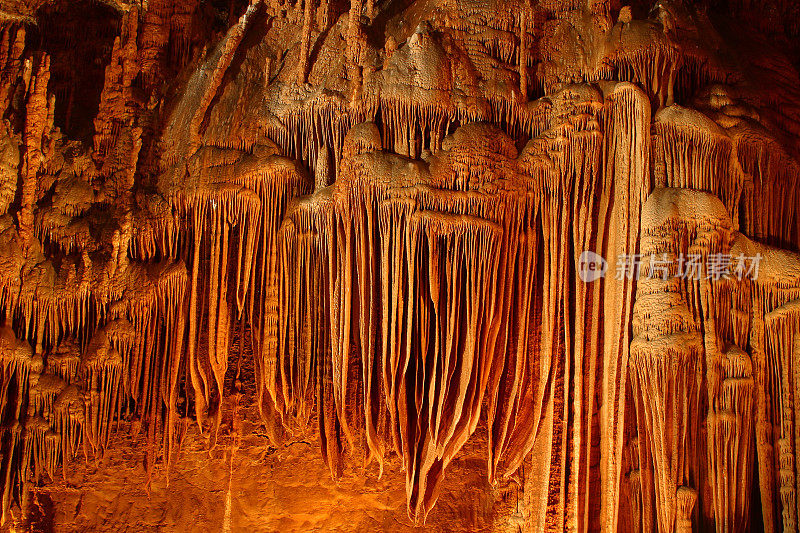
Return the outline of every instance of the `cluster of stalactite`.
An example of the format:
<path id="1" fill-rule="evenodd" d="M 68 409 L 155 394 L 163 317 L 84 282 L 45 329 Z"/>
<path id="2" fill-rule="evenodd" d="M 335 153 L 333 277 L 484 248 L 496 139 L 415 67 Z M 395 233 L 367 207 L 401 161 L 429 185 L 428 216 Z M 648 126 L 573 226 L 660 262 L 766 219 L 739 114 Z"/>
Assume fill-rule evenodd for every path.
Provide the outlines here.
<path id="1" fill-rule="evenodd" d="M 536 214 L 520 192 L 513 189 L 488 203 L 476 192 L 491 184 L 501 172 L 513 180 L 516 148 L 496 130 L 478 125 L 465 132 L 437 177 L 424 166 L 381 151 L 382 141 L 374 123 L 354 127 L 345 140 L 339 181 L 294 205 L 280 231 L 280 319 L 277 353 L 265 352 L 266 392 L 263 410 L 276 409 L 291 427 L 303 427 L 316 405 L 324 454 L 334 475 L 339 474 L 342 445 L 364 444 L 369 456 L 381 465 L 389 449 L 401 456 L 406 469 L 410 513 L 422 521 L 435 499 L 442 472 L 476 427 L 496 357 L 499 317 L 504 301 L 499 276 L 489 265 L 498 262 L 504 223 L 516 229 L 532 224 Z M 461 152 L 467 139 L 484 136 L 495 139 L 486 149 L 485 162 L 490 168 L 469 170 Z M 439 180 L 454 181 L 456 195 L 450 196 L 430 186 Z M 536 249 L 535 234 L 526 254 L 528 272 Z M 381 170 L 394 174 L 394 179 L 382 176 Z"/>
<path id="2" fill-rule="evenodd" d="M 178 165 L 161 176 L 161 187 L 170 193 L 167 200 L 178 212 L 174 224 L 164 227 L 160 234 L 147 236 L 154 245 L 141 250 L 186 257 L 191 267 L 187 325 L 187 366 L 194 394 L 196 417 L 201 427 L 211 402 L 219 403 L 223 395 L 223 384 L 228 362 L 229 337 L 233 321 L 246 320 L 254 331 L 253 352 L 274 351 L 274 330 L 277 322 L 276 303 L 278 265 L 276 235 L 290 198 L 309 192 L 310 182 L 303 170 L 290 160 L 276 155 L 274 145 L 257 147 L 251 156 L 212 147 L 204 147 L 195 154 L 188 166 Z M 206 340 L 206 350 L 200 350 L 201 337 Z M 187 189 L 187 183 L 196 179 L 195 186 Z M 222 161 L 228 161 L 226 165 L 217 166 Z"/>
<path id="3" fill-rule="evenodd" d="M 368 3 L 357 2 L 337 21 L 323 14 L 336 9 L 324 3 L 300 2 L 283 4 L 254 2 L 243 16 L 187 84 L 187 92 L 196 96 L 181 99 L 181 117 L 194 119 L 187 129 L 181 119 L 167 127 L 174 128 L 165 156 L 171 162 L 192 153 L 202 138 L 212 138 L 215 145 L 247 150 L 265 134 L 280 147 L 285 156 L 300 158 L 313 171 L 323 146 L 338 155 L 345 132 L 360 121 L 374 121 L 380 124 L 384 147 L 396 153 L 417 158 L 440 149 L 442 140 L 461 124 L 481 120 L 497 123 L 512 138 L 532 138 L 541 133 L 540 107 L 529 101 L 532 92 L 552 94 L 569 82 L 618 80 L 634 82 L 647 92 L 654 110 L 678 102 L 685 105 L 698 89 L 710 83 L 737 81 L 738 73 L 724 70 L 718 57 L 703 51 L 694 37 L 698 30 L 685 6 L 675 3 L 660 3 L 649 21 L 631 20 L 630 11 L 623 10 L 614 24 L 608 2 L 594 2 L 588 11 L 582 6 L 542 5 L 535 9 L 522 2 L 497 2 L 497 15 L 488 20 L 479 17 L 481 9 L 457 3 L 436 8 L 430 20 L 404 30 L 402 47 L 389 35 L 382 48 L 375 48 L 366 39 L 363 27 L 372 17 Z M 267 26 L 283 32 L 303 22 L 299 43 L 282 54 L 274 52 L 275 42 L 240 49 L 243 37 Z M 592 48 L 573 40 L 576 29 L 591 36 Z M 327 70 L 309 62 L 309 55 L 326 59 Z M 244 62 L 253 64 L 254 71 L 228 67 Z M 285 53 L 298 60 L 287 67 Z M 254 111 L 268 101 L 270 111 Z M 253 90 L 264 84 L 267 94 Z M 577 46 L 583 57 L 573 57 Z M 338 172 L 338 157 L 331 161 Z"/>
<path id="4" fill-rule="evenodd" d="M 261 227 L 269 231 L 282 218 L 281 195 L 303 193 L 303 174 L 291 162 L 275 161 L 270 171 L 265 163 L 276 151 L 268 147 L 244 161 L 215 185 L 214 176 L 200 176 L 197 190 L 170 189 L 169 173 L 162 179 L 165 195 L 140 201 L 134 190 L 143 132 L 152 109 L 143 93 L 173 61 L 161 56 L 173 54 L 151 38 L 172 16 L 153 8 L 142 14 L 135 8 L 125 14 L 107 67 L 95 125 L 93 148 L 67 159 L 64 151 L 77 149 L 54 125 L 55 96 L 49 91 L 50 66 L 48 54 L 25 52 L 25 24 L 4 24 L 0 49 L 2 64 L 3 155 L 2 177 L 0 307 L 2 322 L 2 433 L 3 521 L 15 500 L 23 505 L 30 485 L 62 475 L 80 452 L 86 461 L 100 459 L 115 427 L 137 420 L 147 435 L 146 463 L 149 472 L 160 457 L 170 466 L 183 426 L 178 420 L 189 412 L 185 390 L 195 385 L 198 421 L 206 415 L 208 403 L 219 400 L 219 383 L 226 364 L 231 305 L 237 302 L 240 315 L 247 295 L 256 293 L 256 283 L 267 284 L 263 276 L 253 276 L 256 260 L 268 262 Z M 197 356 L 198 323 L 210 326 L 212 350 Z M 215 276 L 200 267 L 200 253 L 218 258 Z M 197 154 L 195 173 L 216 163 L 215 154 Z M 231 265 L 240 257 L 236 277 L 229 278 L 227 250 L 231 249 Z M 197 319 L 197 310 L 211 307 L 216 311 Z M 177 34 L 167 26 L 168 38 Z"/>
<path id="5" fill-rule="evenodd" d="M 95 461 L 109 444 L 114 429 L 135 420 L 147 434 L 146 462 L 172 464 L 189 418 L 214 441 L 220 427 L 233 339 L 254 358 L 259 409 L 273 445 L 315 430 L 333 478 L 360 453 L 381 472 L 393 453 L 405 472 L 409 516 L 422 524 L 437 500 L 445 471 L 480 425 L 485 427 L 489 479 L 510 478 L 523 466 L 526 528 L 542 530 L 744 531 L 750 528 L 752 479 L 758 479 L 764 529 L 796 529 L 798 509 L 796 356 L 800 354 L 800 258 L 762 243 L 800 248 L 800 193 L 793 151 L 774 130 L 788 129 L 789 120 L 767 119 L 732 87 L 706 84 L 722 80 L 719 64 L 682 46 L 687 19 L 664 1 L 649 21 L 635 21 L 627 8 L 612 22 L 609 2 L 492 2 L 499 14 L 486 23 L 482 6 L 445 3 L 415 28 L 404 29 L 378 50 L 366 36 L 379 8 L 374 2 L 254 2 L 244 9 L 213 50 L 200 51 L 188 29 L 198 3 L 157 1 L 125 12 L 106 68 L 91 146 L 79 147 L 55 128 L 48 54 L 25 52 L 25 26 L 4 23 L 0 42 L 0 183 L 0 410 L 4 516 L 29 485 L 64 474 L 76 455 Z M 702 273 L 715 255 L 764 256 L 760 277 L 681 278 L 677 258 L 698 254 Z M 177 82 L 181 96 L 161 114 L 164 77 L 188 63 L 196 69 Z M 610 260 L 605 278 L 588 284 L 581 276 L 585 251 Z M 621 255 L 640 259 L 638 277 L 613 272 Z M 575 58 L 577 29 L 596 47 Z"/>
<path id="6" fill-rule="evenodd" d="M 452 269 L 459 240 L 445 240 L 449 247 L 417 247 L 426 214 L 452 231 L 467 222 L 478 237 L 489 222 L 497 224 L 498 276 L 484 286 L 482 317 L 499 328 L 486 342 L 466 311 L 459 322 L 466 332 L 449 334 L 446 339 L 475 339 L 462 358 L 483 345 L 492 354 L 486 380 L 462 377 L 465 398 L 484 395 L 490 432 L 489 475 L 515 471 L 533 449 L 532 469 L 551 481 L 529 485 L 533 528 L 598 520 L 597 503 L 616 513 L 618 493 L 596 503 L 585 499 L 592 489 L 620 483 L 635 496 L 635 520 L 619 527 L 690 530 L 699 520 L 728 531 L 748 528 L 749 492 L 735 483 L 752 478 L 754 377 L 746 318 L 753 308 L 738 294 L 746 280 L 706 283 L 685 286 L 673 279 L 637 283 L 627 276 L 595 285 L 566 282 L 575 275 L 576 250 L 597 250 L 608 257 L 638 253 L 643 261 L 666 253 L 675 265 L 679 254 L 722 254 L 734 252 L 730 214 L 740 212 L 745 177 L 728 169 L 732 142 L 708 119 L 673 106 L 657 117 L 650 141 L 650 98 L 630 84 L 619 84 L 602 93 L 574 86 L 553 97 L 545 128 L 519 155 L 511 177 L 483 158 L 484 144 L 491 161 L 515 158 L 515 152 L 488 140 L 503 135 L 468 126 L 458 129 L 423 166 L 379 150 L 386 145 L 373 125 L 355 127 L 345 140 L 339 181 L 298 202 L 281 228 L 283 278 L 277 360 L 263 363 L 269 370 L 265 411 L 276 410 L 293 431 L 305 424 L 316 407 L 324 455 L 336 476 L 343 450 L 357 432 L 372 459 L 393 450 L 405 460 L 411 517 L 422 520 L 436 497 L 436 483 L 448 461 L 448 445 L 439 441 L 454 422 L 439 413 L 437 401 L 448 384 L 428 383 L 447 368 L 449 353 L 435 333 L 431 341 L 423 324 L 433 322 L 443 334 L 453 324 L 440 311 L 461 305 L 460 295 L 441 291 L 453 283 L 435 263 Z M 652 186 L 711 190 L 723 198 L 724 206 L 683 208 L 665 228 L 650 227 L 654 213 L 674 211 L 655 194 L 639 240 L 639 213 Z M 496 190 L 492 203 L 504 202 L 499 216 L 486 212 L 478 195 L 461 207 L 462 191 Z M 607 328 L 572 319 L 603 308 L 608 312 Z M 605 221 L 610 234 L 626 238 L 599 239 L 592 229 L 593 220 Z M 718 319 L 706 317 L 733 298 L 737 311 Z M 428 188 L 450 190 L 446 204 L 430 200 Z M 697 429 L 705 416 L 714 433 L 702 444 Z M 602 472 L 596 465 L 625 461 L 631 469 Z M 447 405 L 459 418 L 470 412 L 460 398 Z M 714 328 L 736 333 L 737 343 L 715 339 Z M 623 427 L 626 407 L 634 421 L 634 437 Z M 713 499 L 696 506 L 698 495 L 710 487 Z M 794 212 L 783 212 L 784 227 L 792 228 Z M 582 398 L 586 405 L 565 402 L 565 397 Z M 697 487 L 697 478 L 706 475 L 709 486 Z M 479 269 L 465 279 L 485 280 Z M 712 373 L 702 384 L 696 378 L 704 372 Z M 714 403 L 707 414 L 699 411 L 708 402 Z M 698 213 L 699 221 L 681 221 Z M 419 297 L 427 306 L 414 309 Z M 636 453 L 622 457 L 628 446 Z"/>
<path id="7" fill-rule="evenodd" d="M 798 344 L 789 329 L 795 322 L 800 285 L 798 255 L 754 243 L 734 230 L 723 202 L 709 194 L 682 189 L 655 189 L 643 209 L 641 252 L 644 279 L 638 283 L 633 321 L 635 336 L 631 346 L 630 377 L 635 399 L 636 432 L 630 442 L 632 471 L 626 476 L 634 498 L 632 531 L 715 529 L 719 531 L 746 531 L 751 529 L 751 482 L 757 478 L 761 495 L 761 515 L 765 531 L 794 529 L 796 522 L 794 446 L 793 359 Z M 719 256 L 732 258 L 728 275 L 714 274 Z M 757 277 L 740 260 L 757 256 L 761 259 Z M 678 259 L 697 256 L 698 260 L 692 267 Z"/>
<path id="8" fill-rule="evenodd" d="M 643 530 L 691 531 L 693 514 L 699 488 L 697 484 L 702 467 L 711 485 L 715 500 L 729 497 L 728 486 L 715 486 L 715 481 L 725 480 L 739 468 L 750 468 L 746 445 L 742 459 L 734 454 L 732 466 L 726 457 L 728 445 L 736 450 L 738 443 L 735 420 L 723 422 L 722 417 L 749 417 L 752 403 L 746 398 L 739 414 L 714 405 L 708 416 L 708 461 L 703 461 L 699 430 L 703 417 L 700 413 L 703 398 L 702 383 L 697 376 L 702 375 L 709 379 L 708 388 L 719 394 L 720 362 L 710 359 L 724 348 L 717 346 L 712 320 L 704 321 L 711 296 L 704 281 L 705 271 L 684 276 L 679 258 L 696 254 L 703 258 L 726 251 L 730 241 L 730 230 L 727 212 L 712 201 L 709 205 L 698 202 L 700 209 L 688 209 L 692 201 L 683 202 L 689 193 L 681 189 L 656 189 L 645 204 L 642 216 L 641 254 L 642 262 L 634 310 L 630 365 L 637 426 L 636 445 L 637 513 L 631 518 Z M 714 505 L 713 515 L 721 528 L 733 530 L 743 525 L 726 523 L 747 516 L 735 508 Z M 724 430 L 733 431 L 733 443 L 719 436 Z M 703 365 L 704 342 L 710 349 Z M 751 435 L 748 431 L 744 438 L 746 444 Z M 737 500 L 735 486 L 732 499 Z"/>
<path id="9" fill-rule="evenodd" d="M 335 477 L 345 450 L 362 447 L 381 469 L 386 453 L 396 452 L 404 461 L 410 515 L 422 522 L 436 499 L 443 471 L 483 418 L 489 426 L 489 472 L 491 478 L 513 474 L 545 434 L 537 469 L 548 476 L 535 524 L 555 519 L 551 506 L 560 507 L 564 523 L 598 518 L 586 496 L 602 482 L 596 462 L 602 446 L 618 454 L 624 393 L 616 388 L 626 369 L 618 366 L 628 349 L 624 328 L 611 329 L 570 319 L 600 309 L 602 288 L 571 283 L 578 249 L 633 251 L 636 241 L 604 242 L 590 228 L 598 209 L 617 227 L 635 226 L 649 174 L 649 99 L 631 84 L 621 84 L 604 94 L 587 87 L 573 87 L 556 96 L 545 121 L 550 125 L 519 154 L 510 139 L 495 127 L 477 124 L 460 127 L 425 164 L 385 152 L 378 127 L 369 123 L 354 127 L 346 137 L 336 184 L 318 178 L 318 191 L 293 205 L 280 231 L 280 318 L 277 353 L 265 353 L 262 410 L 281 430 L 300 431 L 315 409 L 324 455 Z M 602 443 L 597 412 L 599 391 L 609 395 L 612 412 L 605 419 L 613 429 Z M 620 153 L 633 154 L 628 179 L 614 186 L 615 163 Z M 621 295 L 620 308 L 609 307 L 610 316 L 632 306 L 631 283 L 605 290 Z M 618 350 L 605 368 L 601 365 L 604 334 Z M 571 432 L 585 435 L 583 442 L 554 440 Z M 620 198 L 614 207 L 606 200 L 594 203 L 600 192 Z M 564 400 L 568 393 L 581 399 L 571 405 Z M 562 481 L 571 472 L 569 486 Z"/>
<path id="10" fill-rule="evenodd" d="M 797 214 L 800 188 L 793 177 L 798 163 L 771 133 L 756 122 L 757 112 L 733 96 L 731 89 L 713 84 L 700 95 L 702 112 L 685 108 L 676 104 L 660 110 L 655 118 L 653 130 L 654 155 L 653 168 L 655 185 L 695 189 L 713 193 L 723 201 L 731 217 L 745 234 L 770 244 L 800 246 L 800 231 Z M 764 201 L 775 208 L 764 209 Z"/>
<path id="11" fill-rule="evenodd" d="M 44 258 L 36 241 L 25 241 L 12 225 L 4 225 L 2 310 L 5 324 L 3 332 L 3 436 L 4 517 L 17 489 L 39 481 L 45 473 L 52 479 L 82 450 L 85 459 L 98 458 L 107 445 L 113 423 L 131 415 L 146 420 L 150 426 L 153 446 L 147 453 L 148 463 L 156 461 L 155 433 L 167 401 L 175 402 L 175 385 L 181 358 L 187 273 L 182 261 L 165 261 L 151 265 L 129 263 L 93 262 L 88 253 L 64 261 L 58 267 Z"/>
<path id="12" fill-rule="evenodd" d="M 442 139 L 460 124 L 477 120 L 493 121 L 512 137 L 538 136 L 536 107 L 529 104 L 529 85 L 539 85 L 538 91 L 550 94 L 568 82 L 611 79 L 631 81 L 645 89 L 655 107 L 690 98 L 698 88 L 715 81 L 730 81 L 736 77 L 721 71 L 718 58 L 700 53 L 696 42 L 683 36 L 697 32 L 685 10 L 663 4 L 650 21 L 631 21 L 629 12 L 612 25 L 608 3 L 595 3 L 588 14 L 578 7 L 541 5 L 538 10 L 519 2 L 498 3 L 497 10 L 504 15 L 475 21 L 481 9 L 456 4 L 437 7 L 430 21 L 405 30 L 406 43 L 399 47 L 394 36 L 387 37 L 382 49 L 373 48 L 364 35 L 363 26 L 373 16 L 357 17 L 368 12 L 370 6 L 356 1 L 338 22 L 319 13 L 335 9 L 324 3 L 253 3 L 247 11 L 252 15 L 239 21 L 186 87 L 198 96 L 181 100 L 188 108 L 180 115 L 194 118 L 194 124 L 171 135 L 178 142 L 167 149 L 166 158 L 177 158 L 199 139 L 211 135 L 217 145 L 247 150 L 265 132 L 289 157 L 297 157 L 314 170 L 321 146 L 338 148 L 348 127 L 365 120 L 379 121 L 385 148 L 414 158 L 439 149 Z M 268 26 L 282 32 L 301 23 L 304 31 L 295 48 L 286 51 L 298 60 L 289 69 L 283 54 L 274 52 L 274 43 L 238 50 L 243 36 Z M 580 61 L 565 55 L 573 48 L 560 45 L 577 28 L 591 35 L 596 46 Z M 309 63 L 310 54 L 328 62 L 327 71 Z M 253 90 L 254 76 L 267 87 L 267 96 Z M 255 71 L 228 68 L 244 61 L 254 63 Z M 265 100 L 270 103 L 268 112 L 251 114 Z M 327 88 L 322 92 L 304 82 Z"/>

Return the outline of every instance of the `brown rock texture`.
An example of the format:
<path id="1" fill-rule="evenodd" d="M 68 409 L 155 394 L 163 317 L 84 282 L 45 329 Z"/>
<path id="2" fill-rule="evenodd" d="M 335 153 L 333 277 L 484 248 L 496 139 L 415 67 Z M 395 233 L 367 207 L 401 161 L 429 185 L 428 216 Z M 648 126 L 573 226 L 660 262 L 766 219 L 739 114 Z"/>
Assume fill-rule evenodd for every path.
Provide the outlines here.
<path id="1" fill-rule="evenodd" d="M 695 532 L 798 531 L 800 502 L 800 7 L 789 0 L 440 0 L 0 0 L 0 529 L 12 531 L 254 531 Z"/>

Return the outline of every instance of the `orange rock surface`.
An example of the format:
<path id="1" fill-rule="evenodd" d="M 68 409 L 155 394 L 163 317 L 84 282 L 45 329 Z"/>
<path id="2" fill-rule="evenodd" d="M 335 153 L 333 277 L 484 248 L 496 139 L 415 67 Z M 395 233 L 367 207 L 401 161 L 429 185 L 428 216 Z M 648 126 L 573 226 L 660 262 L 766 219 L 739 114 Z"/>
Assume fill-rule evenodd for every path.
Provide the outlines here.
<path id="1" fill-rule="evenodd" d="M 2 528 L 12 531 L 300 531 L 697 532 L 798 531 L 800 480 L 800 7 L 786 0 L 487 0 L 205 0 L 0 0 L 0 475 Z"/>

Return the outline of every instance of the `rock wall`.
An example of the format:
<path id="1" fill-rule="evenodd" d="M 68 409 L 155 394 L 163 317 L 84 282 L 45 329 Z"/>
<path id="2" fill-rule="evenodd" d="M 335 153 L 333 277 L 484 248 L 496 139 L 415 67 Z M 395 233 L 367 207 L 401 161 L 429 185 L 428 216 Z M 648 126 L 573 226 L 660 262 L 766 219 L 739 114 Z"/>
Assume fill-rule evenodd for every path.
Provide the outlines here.
<path id="1" fill-rule="evenodd" d="M 800 228 L 798 16 L 791 2 L 696 1 L 622 2 L 614 0 L 446 2 L 266 0 L 67 3 L 5 1 L 0 8 L 0 461 L 3 527 L 63 531 L 135 530 L 548 531 L 796 531 L 799 440 L 795 361 L 800 355 Z"/>

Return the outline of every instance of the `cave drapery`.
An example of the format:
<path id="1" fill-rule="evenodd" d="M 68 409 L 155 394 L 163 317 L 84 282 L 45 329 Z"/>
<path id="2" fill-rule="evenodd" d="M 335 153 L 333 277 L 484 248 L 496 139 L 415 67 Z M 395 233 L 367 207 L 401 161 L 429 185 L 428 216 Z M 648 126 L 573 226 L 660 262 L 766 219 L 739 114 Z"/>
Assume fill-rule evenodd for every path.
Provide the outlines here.
<path id="1" fill-rule="evenodd" d="M 798 531 L 800 479 L 800 151 L 800 13 L 794 2 L 774 0 L 620 2 L 613 0 L 443 0 L 439 2 L 383 0 L 124 1 L 3 0 L 0 4 L 0 438 L 3 522 L 23 521 L 30 492 L 64 478 L 76 463 L 99 461 L 122 433 L 141 433 L 148 482 L 177 468 L 187 433 L 202 435 L 211 450 L 233 431 L 237 409 L 249 402 L 270 448 L 312 437 L 333 481 L 353 462 L 382 475 L 386 467 L 402 471 L 408 521 L 426 525 L 452 465 L 469 442 L 480 440 L 483 473 L 494 486 L 515 479 L 524 494 L 519 531 L 689 532 Z M 586 282 L 582 261 L 588 251 L 608 260 L 604 278 Z M 696 257 L 699 276 L 685 276 L 685 257 Z M 637 260 L 636 276 L 618 269 L 629 257 Z M 742 276 L 743 258 L 759 261 Z"/>

